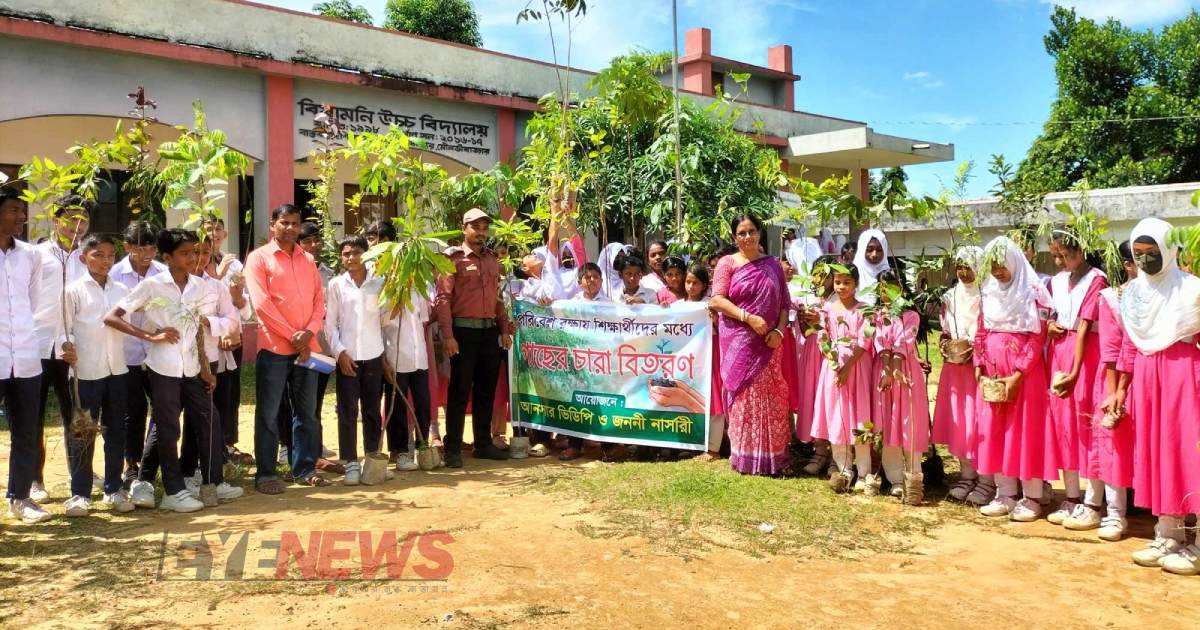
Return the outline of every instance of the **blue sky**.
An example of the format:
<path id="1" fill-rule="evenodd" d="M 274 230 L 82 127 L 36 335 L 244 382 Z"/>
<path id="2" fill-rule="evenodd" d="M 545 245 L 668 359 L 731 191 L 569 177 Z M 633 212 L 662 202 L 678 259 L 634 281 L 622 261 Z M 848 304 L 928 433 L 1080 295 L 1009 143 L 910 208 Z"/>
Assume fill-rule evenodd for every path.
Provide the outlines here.
<path id="1" fill-rule="evenodd" d="M 987 170 L 991 154 L 1002 153 L 1012 162 L 1018 162 L 1040 130 L 1055 95 L 1053 64 L 1041 43 L 1054 5 L 1050 0 L 739 0 L 679 0 L 679 34 L 693 27 L 710 27 L 714 54 L 765 66 L 768 46 L 789 43 L 793 48 L 794 71 L 802 76 L 796 92 L 796 109 L 868 122 L 878 132 L 957 145 L 955 163 L 909 167 L 911 191 L 934 195 L 951 180 L 959 162 L 975 161 L 967 196 L 985 196 L 995 182 Z M 594 70 L 633 47 L 668 51 L 671 46 L 671 6 L 669 0 L 590 0 L 588 16 L 575 28 L 572 66 Z M 514 23 L 527 0 L 473 0 L 480 15 L 484 48 L 550 61 L 550 47 L 544 23 Z M 1085 16 L 1100 19 L 1111 16 L 1137 29 L 1158 28 L 1200 6 L 1200 0 L 1059 0 Z M 270 0 L 265 3 L 300 10 L 312 10 L 312 0 Z M 385 0 L 357 0 L 381 23 Z"/>

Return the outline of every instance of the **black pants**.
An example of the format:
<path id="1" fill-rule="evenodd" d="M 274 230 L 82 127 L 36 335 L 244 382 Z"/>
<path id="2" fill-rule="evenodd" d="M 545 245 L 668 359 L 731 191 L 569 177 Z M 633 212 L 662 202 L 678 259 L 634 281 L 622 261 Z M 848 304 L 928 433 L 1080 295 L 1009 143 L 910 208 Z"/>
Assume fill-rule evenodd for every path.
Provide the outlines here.
<path id="1" fill-rule="evenodd" d="M 292 427 L 294 419 L 294 410 L 291 399 L 290 385 L 285 384 L 284 394 L 276 420 L 279 437 L 279 444 L 291 450 L 292 446 Z M 323 428 L 321 424 L 321 411 L 322 405 L 330 378 L 330 374 L 317 373 L 317 396 L 315 418 L 317 424 L 319 444 L 323 445 Z M 318 453 L 318 458 L 322 455 Z"/>
<path id="2" fill-rule="evenodd" d="M 147 418 L 149 411 L 150 386 L 148 376 L 149 370 L 141 365 L 129 366 L 125 381 L 126 388 L 125 445 L 126 477 L 131 481 L 135 476 L 144 451 Z"/>
<path id="3" fill-rule="evenodd" d="M 46 457 L 44 433 L 45 418 L 50 387 L 54 388 L 59 407 L 59 412 L 64 425 L 68 426 L 72 415 L 72 402 L 69 385 L 69 365 L 60 359 L 42 359 L 42 374 L 40 384 L 38 414 L 39 422 L 37 423 L 35 440 L 38 448 L 34 480 L 44 484 L 44 468 Z"/>
<path id="4" fill-rule="evenodd" d="M 387 426 L 389 451 L 403 453 L 409 450 L 409 409 L 403 400 L 396 398 L 397 394 L 404 396 L 411 402 L 415 419 L 426 444 L 428 443 L 431 420 L 431 402 L 428 370 L 419 370 L 412 372 L 395 374 L 396 386 L 386 388 L 385 408 L 391 411 Z"/>
<path id="5" fill-rule="evenodd" d="M 491 423 L 496 385 L 501 358 L 501 349 L 499 345 L 499 328 L 494 326 L 487 329 L 462 328 L 455 326 L 452 331 L 460 352 L 451 359 L 451 372 L 446 410 L 446 434 L 443 441 L 446 452 L 457 454 L 461 452 L 465 425 L 465 413 L 468 396 L 471 397 L 474 445 L 478 448 L 491 443 Z"/>
<path id="6" fill-rule="evenodd" d="M 177 448 L 181 433 L 180 414 L 183 409 L 194 410 L 196 438 L 201 468 L 205 483 L 219 484 L 222 480 L 221 441 L 219 431 L 215 429 L 211 412 L 212 398 L 199 376 L 179 378 L 164 376 L 149 370 L 148 375 L 151 388 L 152 409 L 151 424 L 147 437 L 145 451 L 138 475 L 138 480 L 152 482 L 160 467 L 162 471 L 163 487 L 167 495 L 173 495 L 185 489 Z"/>
<path id="7" fill-rule="evenodd" d="M 103 440 L 104 472 L 104 493 L 113 494 L 122 488 L 122 472 L 124 465 L 127 373 L 94 380 L 80 380 L 78 384 L 80 403 L 101 426 L 101 434 L 99 438 Z M 71 491 L 73 495 L 87 497 L 91 495 L 95 441 L 80 443 L 68 436 L 68 449 L 71 468 Z"/>
<path id="8" fill-rule="evenodd" d="M 31 485 L 35 478 L 40 446 L 38 440 L 40 421 L 38 397 L 41 387 L 42 375 L 32 377 L 0 379 L 0 397 L 5 405 L 11 442 L 6 496 L 11 499 L 28 499 Z"/>
<path id="9" fill-rule="evenodd" d="M 365 451 L 369 453 L 378 451 L 382 421 L 380 407 L 383 378 L 383 359 L 382 356 L 372 359 L 354 362 L 356 376 L 347 376 L 338 371 L 336 381 L 336 400 L 338 428 L 339 459 L 349 462 L 358 460 L 357 443 L 357 429 L 359 414 L 361 409 Z"/>
<path id="10" fill-rule="evenodd" d="M 216 375 L 217 381 L 213 395 L 216 409 L 221 421 L 223 441 L 226 446 L 234 446 L 238 441 L 239 408 L 241 395 L 240 374 L 240 368 L 242 361 L 242 350 L 240 346 L 231 352 L 234 358 L 235 364 L 233 368 Z"/>
<path id="11" fill-rule="evenodd" d="M 202 476 L 206 484 L 209 476 L 202 470 L 200 457 L 198 424 L 204 421 L 195 409 L 185 407 L 183 411 L 182 438 L 180 445 L 180 468 L 181 474 L 185 479 L 194 476 L 197 470 L 201 470 Z M 222 433 L 223 425 L 213 397 L 210 397 L 211 403 L 209 408 L 212 416 L 207 422 L 215 433 L 218 440 L 223 440 Z M 224 448 L 219 448 L 214 454 L 215 465 L 220 465 L 224 463 L 226 457 Z M 212 363 L 209 370 L 215 375 L 216 363 Z"/>

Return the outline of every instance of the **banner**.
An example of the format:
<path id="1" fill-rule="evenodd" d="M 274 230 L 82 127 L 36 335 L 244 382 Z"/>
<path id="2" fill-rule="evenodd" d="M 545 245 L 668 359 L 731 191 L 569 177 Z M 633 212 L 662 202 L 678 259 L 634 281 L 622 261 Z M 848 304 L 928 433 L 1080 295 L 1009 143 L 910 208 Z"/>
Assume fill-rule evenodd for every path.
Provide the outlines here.
<path id="1" fill-rule="evenodd" d="M 547 307 L 519 300 L 514 303 L 514 320 L 517 324 L 509 370 L 512 395 L 511 408 L 514 425 L 601 441 L 707 451 L 712 359 L 712 323 L 705 303 L 679 303 L 668 308 L 655 306 L 631 306 L 580 301 L 562 301 Z"/>

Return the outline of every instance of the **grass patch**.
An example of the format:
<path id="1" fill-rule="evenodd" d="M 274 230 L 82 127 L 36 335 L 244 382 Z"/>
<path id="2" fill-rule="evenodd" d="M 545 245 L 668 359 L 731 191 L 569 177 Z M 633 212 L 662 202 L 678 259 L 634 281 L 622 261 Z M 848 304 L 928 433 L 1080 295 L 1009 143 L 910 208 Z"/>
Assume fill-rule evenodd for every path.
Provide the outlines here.
<path id="1" fill-rule="evenodd" d="M 730 548 L 758 556 L 789 552 L 804 552 L 819 556 L 852 557 L 863 552 L 905 552 L 913 535 L 925 536 L 942 521 L 938 510 L 904 509 L 895 499 L 834 495 L 824 481 L 811 478 L 782 479 L 743 475 L 729 469 L 727 462 L 706 463 L 686 461 L 668 464 L 630 463 L 582 468 L 541 467 L 531 470 L 530 490 L 563 492 L 595 503 L 593 511 L 604 515 L 603 525 L 583 523 L 576 529 L 592 538 L 646 537 L 673 554 L 690 557 L 713 547 Z M 774 527 L 770 533 L 758 529 L 763 522 Z"/>

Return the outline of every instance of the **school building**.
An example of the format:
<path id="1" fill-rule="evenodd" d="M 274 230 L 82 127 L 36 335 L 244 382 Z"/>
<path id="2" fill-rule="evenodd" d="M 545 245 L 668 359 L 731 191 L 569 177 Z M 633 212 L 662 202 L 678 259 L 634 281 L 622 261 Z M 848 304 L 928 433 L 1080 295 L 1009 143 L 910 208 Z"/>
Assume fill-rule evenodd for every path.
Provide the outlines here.
<path id="1" fill-rule="evenodd" d="M 193 100 L 203 100 L 209 127 L 225 131 L 228 145 L 248 156 L 253 164 L 244 179 L 232 184 L 225 211 L 231 250 L 244 252 L 267 236 L 268 209 L 286 201 L 302 205 L 309 198 L 304 185 L 316 176 L 307 156 L 314 145 L 312 119 L 320 104 L 333 103 L 345 130 L 382 132 L 394 123 L 429 142 L 424 158 L 457 174 L 516 160 L 525 141 L 524 128 L 542 95 L 559 90 L 554 65 L 539 61 L 240 0 L 0 0 L 0 170 L 11 176 L 34 155 L 57 157 L 76 142 L 111 137 L 117 120 L 129 119 L 131 104 L 126 95 L 142 85 L 158 106 L 152 131 L 156 143 L 178 137 L 175 125 L 191 125 Z M 832 175 L 852 175 L 852 192 L 866 197 L 868 169 L 953 160 L 954 146 L 876 133 L 866 123 L 795 110 L 794 100 L 799 81 L 788 44 L 769 47 L 767 67 L 713 55 L 710 29 L 687 31 L 680 65 L 682 90 L 703 105 L 713 100 L 717 85 L 733 90 L 732 72 L 751 74 L 739 128 L 777 151 L 789 171 L 819 182 Z M 338 234 L 352 232 L 369 220 L 395 212 L 385 202 L 367 202 L 358 214 L 342 206 L 357 191 L 352 164 L 344 164 L 331 199 Z M 130 220 L 119 185 L 104 188 L 93 229 L 116 232 Z M 584 94 L 591 71 L 571 70 L 571 90 Z M 114 171 L 112 181 L 119 184 L 124 174 Z M 761 134 L 751 126 L 761 120 Z"/>

